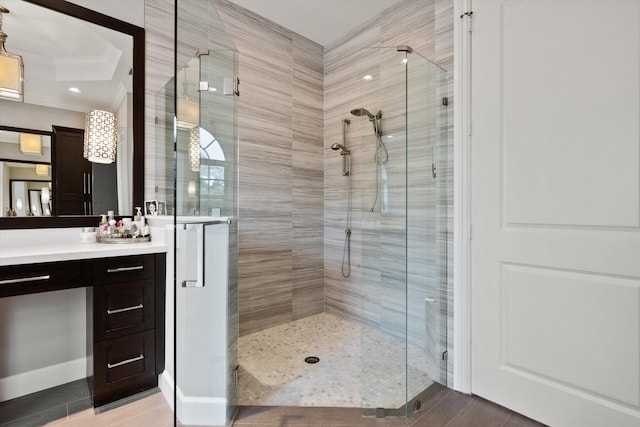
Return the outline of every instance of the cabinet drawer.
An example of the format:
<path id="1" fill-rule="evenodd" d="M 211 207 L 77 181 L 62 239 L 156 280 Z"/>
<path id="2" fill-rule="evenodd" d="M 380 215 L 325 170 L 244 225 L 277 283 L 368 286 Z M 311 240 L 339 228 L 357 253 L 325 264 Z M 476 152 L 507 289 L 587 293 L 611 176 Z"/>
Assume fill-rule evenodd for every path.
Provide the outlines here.
<path id="1" fill-rule="evenodd" d="M 100 406 L 123 397 L 148 389 L 157 385 L 157 378 L 155 370 L 154 331 L 152 330 L 115 339 L 106 340 L 95 344 L 94 351 L 94 406 Z"/>
<path id="2" fill-rule="evenodd" d="M 99 260 L 94 263 L 94 284 L 102 284 L 133 280 L 150 278 L 154 277 L 154 255 L 137 255 L 133 256 L 109 258 Z"/>
<path id="3" fill-rule="evenodd" d="M 127 334 L 153 329 L 155 321 L 154 316 L 154 279 L 144 279 L 98 286 L 94 287 L 94 340 L 98 341 Z"/>
<path id="4" fill-rule="evenodd" d="M 91 283 L 91 272 L 87 264 L 81 261 L 69 261 L 62 263 L 45 263 L 25 265 L 4 266 L 0 267 L 0 297 L 19 295 L 63 289 L 89 286 Z"/>

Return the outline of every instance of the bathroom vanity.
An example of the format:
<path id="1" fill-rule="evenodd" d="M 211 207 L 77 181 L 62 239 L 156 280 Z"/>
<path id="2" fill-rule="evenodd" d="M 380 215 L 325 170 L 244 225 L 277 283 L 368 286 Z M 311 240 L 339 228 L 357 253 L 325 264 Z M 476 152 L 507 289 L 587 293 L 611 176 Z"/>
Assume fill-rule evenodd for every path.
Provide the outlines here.
<path id="1" fill-rule="evenodd" d="M 165 326 L 166 248 L 163 244 L 149 243 L 114 245 L 92 243 L 88 244 L 45 245 L 37 247 L 0 247 L 0 298 L 82 287 L 86 288 L 87 373 L 93 404 L 97 407 L 154 387 L 158 385 L 158 374 L 164 370 Z"/>

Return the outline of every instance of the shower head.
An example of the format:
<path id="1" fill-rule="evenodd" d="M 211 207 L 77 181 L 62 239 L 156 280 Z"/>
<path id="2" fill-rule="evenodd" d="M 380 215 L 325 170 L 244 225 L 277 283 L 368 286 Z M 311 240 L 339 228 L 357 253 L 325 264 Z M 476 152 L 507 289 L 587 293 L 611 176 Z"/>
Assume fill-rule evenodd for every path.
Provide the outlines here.
<path id="1" fill-rule="evenodd" d="M 341 154 L 348 153 L 349 153 L 349 151 L 344 145 L 337 143 L 335 143 L 331 145 L 331 149 L 335 151 L 340 150 L 342 150 Z"/>
<path id="2" fill-rule="evenodd" d="M 370 120 L 374 120 L 375 118 L 376 117 L 367 110 L 363 108 L 357 108 L 359 109 L 355 109 L 351 110 L 351 114 L 352 114 L 359 117 L 364 116 L 368 116 Z"/>
<path id="3" fill-rule="evenodd" d="M 368 117 L 370 122 L 372 122 L 376 136 L 379 138 L 382 136 L 381 125 L 382 111 L 378 111 L 378 112 L 375 116 L 366 109 L 361 108 L 351 110 L 351 114 L 359 117 L 366 116 Z"/>

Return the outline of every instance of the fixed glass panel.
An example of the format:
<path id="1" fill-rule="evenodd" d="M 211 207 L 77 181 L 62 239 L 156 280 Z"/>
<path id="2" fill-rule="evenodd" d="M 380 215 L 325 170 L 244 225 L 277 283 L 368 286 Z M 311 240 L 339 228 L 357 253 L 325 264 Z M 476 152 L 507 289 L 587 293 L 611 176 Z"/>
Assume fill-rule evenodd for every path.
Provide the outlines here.
<path id="1" fill-rule="evenodd" d="M 363 413 L 367 416 L 407 416 L 439 389 L 438 383 L 446 384 L 446 363 L 442 359 L 446 346 L 446 234 L 447 202 L 445 165 L 448 151 L 446 109 L 442 99 L 446 94 L 446 72 L 418 54 L 401 48 L 370 48 L 360 52 L 362 103 L 367 112 L 352 120 L 352 131 L 356 136 L 350 150 L 358 155 L 354 178 L 360 186 L 360 208 L 358 213 L 361 229 L 362 302 L 361 309 L 365 320 L 361 334 L 361 390 Z M 438 165 L 443 165 L 440 176 L 437 170 Z"/>
<path id="2" fill-rule="evenodd" d="M 360 177 L 353 177 L 361 184 L 360 219 L 362 230 L 362 257 L 366 278 L 362 283 L 362 309 L 372 322 L 362 327 L 361 393 L 364 414 L 368 416 L 396 416 L 403 415 L 407 396 L 406 332 L 407 328 L 406 245 L 406 193 L 406 103 L 404 55 L 395 49 L 373 48 L 362 52 L 362 105 L 373 117 L 365 114 L 351 121 L 358 136 Z"/>
<path id="3" fill-rule="evenodd" d="M 176 98 L 170 99 L 172 107 L 172 151 L 165 150 L 165 168 L 172 164 L 172 182 L 165 182 L 169 213 L 174 215 L 175 287 L 175 417 L 178 425 L 219 426 L 232 424 L 237 410 L 238 321 L 237 278 L 237 78 L 237 51 L 227 35 L 213 4 L 194 0 L 182 0 L 176 3 L 177 32 L 176 37 L 176 67 L 174 79 L 170 83 Z"/>
<path id="4" fill-rule="evenodd" d="M 407 217 L 407 339 L 408 344 L 407 361 L 407 414 L 430 397 L 441 388 L 439 384 L 446 385 L 447 303 L 447 246 L 446 242 L 447 198 L 447 175 L 446 171 L 448 150 L 447 125 L 447 102 L 442 99 L 447 97 L 447 85 L 446 72 L 414 51 L 406 56 L 406 103 L 407 155 L 406 159 L 407 197 L 406 213 Z"/>

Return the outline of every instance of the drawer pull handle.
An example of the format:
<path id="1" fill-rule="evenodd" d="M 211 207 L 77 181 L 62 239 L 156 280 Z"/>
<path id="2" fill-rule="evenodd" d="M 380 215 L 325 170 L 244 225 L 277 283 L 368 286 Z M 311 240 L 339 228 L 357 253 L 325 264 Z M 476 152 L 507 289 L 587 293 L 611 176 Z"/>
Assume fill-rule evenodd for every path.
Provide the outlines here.
<path id="1" fill-rule="evenodd" d="M 118 367 L 127 364 L 139 361 L 144 359 L 144 357 L 141 353 L 138 357 L 136 357 L 129 359 L 113 364 L 108 363 L 106 368 L 110 369 Z"/>
<path id="2" fill-rule="evenodd" d="M 124 312 L 134 310 L 141 309 L 144 307 L 143 304 L 139 304 L 139 305 L 127 307 L 124 308 L 111 310 L 107 309 L 107 314 L 109 315 Z"/>
<path id="3" fill-rule="evenodd" d="M 107 269 L 107 273 L 114 273 L 130 271 L 143 270 L 145 266 L 141 265 L 138 265 L 140 266 L 125 267 L 121 267 L 117 268 Z"/>
<path id="4" fill-rule="evenodd" d="M 31 281 L 39 281 L 48 280 L 50 279 L 50 275 L 43 275 L 41 276 L 37 276 L 21 278 L 12 279 L 0 280 L 0 285 L 19 283 L 21 283 Z"/>

